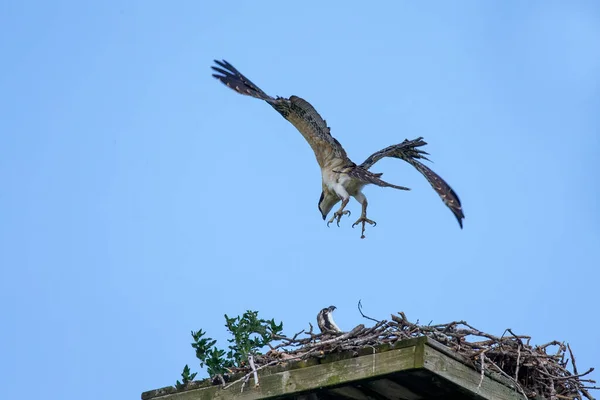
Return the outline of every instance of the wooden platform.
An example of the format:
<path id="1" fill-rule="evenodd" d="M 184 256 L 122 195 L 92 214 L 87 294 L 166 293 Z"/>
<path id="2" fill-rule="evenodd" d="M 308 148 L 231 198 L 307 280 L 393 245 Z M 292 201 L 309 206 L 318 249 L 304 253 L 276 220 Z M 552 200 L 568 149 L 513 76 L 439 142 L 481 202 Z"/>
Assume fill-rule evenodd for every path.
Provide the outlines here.
<path id="1" fill-rule="evenodd" d="M 350 354 L 333 354 L 324 358 L 290 363 L 286 365 L 270 367 L 259 371 L 259 388 L 255 386 L 252 378 L 241 392 L 241 382 L 227 389 L 216 386 L 201 387 L 178 392 L 172 387 L 149 391 L 142 394 L 142 400 L 201 400 L 218 399 L 222 400 L 281 399 L 313 400 L 322 399 L 384 400 L 391 399 L 419 400 L 424 399 L 466 399 L 523 400 L 522 396 L 501 377 L 492 375 L 481 376 L 467 361 L 440 344 L 425 337 L 398 342 L 392 347 L 364 348 L 357 357 Z"/>

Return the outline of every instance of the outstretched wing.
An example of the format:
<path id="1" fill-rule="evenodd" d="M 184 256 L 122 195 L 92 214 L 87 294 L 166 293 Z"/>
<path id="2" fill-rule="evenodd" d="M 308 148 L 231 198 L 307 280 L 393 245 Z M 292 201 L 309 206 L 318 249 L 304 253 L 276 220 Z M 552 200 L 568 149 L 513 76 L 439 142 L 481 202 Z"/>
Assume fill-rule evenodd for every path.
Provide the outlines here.
<path id="1" fill-rule="evenodd" d="M 374 164 L 382 158 L 387 157 L 399 158 L 410 164 L 424 176 L 446 205 L 452 212 L 455 216 L 462 230 L 464 215 L 459 198 L 452 188 L 438 175 L 425 165 L 418 160 L 421 159 L 429 160 L 424 156 L 429 154 L 418 148 L 427 144 L 422 137 L 412 140 L 405 140 L 399 144 L 390 146 L 375 153 L 368 157 L 360 166 L 365 169 L 369 169 Z"/>
<path id="2" fill-rule="evenodd" d="M 348 159 L 346 153 L 339 142 L 332 136 L 326 122 L 308 102 L 296 96 L 292 96 L 288 99 L 280 97 L 274 98 L 268 95 L 225 60 L 220 61 L 214 60 L 217 65 L 211 68 L 219 74 L 212 74 L 217 79 L 238 93 L 261 99 L 267 102 L 285 118 L 295 126 L 308 142 L 313 150 L 321 169 L 332 158 Z"/>

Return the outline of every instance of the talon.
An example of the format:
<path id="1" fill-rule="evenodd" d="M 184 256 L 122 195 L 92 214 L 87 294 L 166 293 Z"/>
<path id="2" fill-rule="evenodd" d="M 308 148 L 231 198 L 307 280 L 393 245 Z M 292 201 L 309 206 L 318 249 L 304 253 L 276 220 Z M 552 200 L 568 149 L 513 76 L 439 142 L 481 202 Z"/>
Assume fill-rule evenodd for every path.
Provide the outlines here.
<path id="1" fill-rule="evenodd" d="M 365 224 L 367 223 L 373 226 L 376 226 L 376 222 L 369 219 L 363 214 L 352 226 L 353 228 L 357 225 L 361 223 L 362 223 L 361 239 L 364 239 L 365 237 L 364 233 L 365 231 Z"/>
<path id="2" fill-rule="evenodd" d="M 329 224 L 335 221 L 338 227 L 339 227 L 340 222 L 343 215 L 350 215 L 350 211 L 348 210 L 345 210 L 341 211 L 336 211 L 333 215 L 331 219 L 327 222 L 327 225 L 329 228 Z"/>

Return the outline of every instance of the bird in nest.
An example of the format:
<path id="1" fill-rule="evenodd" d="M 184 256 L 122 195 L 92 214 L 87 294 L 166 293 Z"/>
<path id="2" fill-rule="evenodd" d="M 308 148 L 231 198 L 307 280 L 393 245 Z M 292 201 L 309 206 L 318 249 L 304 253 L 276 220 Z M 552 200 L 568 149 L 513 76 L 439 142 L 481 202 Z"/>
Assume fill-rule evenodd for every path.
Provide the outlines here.
<path id="1" fill-rule="evenodd" d="M 401 143 L 389 146 L 372 154 L 362 163 L 358 165 L 350 160 L 340 142 L 332 136 L 326 122 L 307 101 L 297 96 L 286 98 L 269 96 L 228 62 L 215 60 L 216 65 L 211 68 L 216 72 L 213 76 L 227 86 L 239 93 L 266 101 L 301 133 L 313 150 L 321 170 L 322 180 L 322 190 L 318 203 L 318 208 L 324 221 L 336 204 L 341 202 L 340 206 L 328 221 L 327 225 L 335 221 L 338 226 L 343 215 L 350 215 L 350 211 L 345 209 L 351 196 L 362 205 L 361 215 L 352 226 L 362 225 L 361 238 L 365 238 L 365 224 L 375 226 L 376 222 L 367 217 L 367 199 L 361 190 L 367 185 L 372 184 L 382 187 L 388 187 L 400 190 L 410 190 L 409 188 L 392 184 L 381 179 L 382 173 L 371 172 L 370 168 L 378 161 L 386 157 L 397 158 L 403 160 L 411 165 L 424 176 L 446 205 L 453 213 L 462 229 L 464 215 L 460 200 L 452 188 L 438 175 L 419 160 L 429 160 L 424 156 L 429 154 L 418 148 L 427 144 L 422 137 L 412 140 L 405 140 Z"/>
<path id="2" fill-rule="evenodd" d="M 341 333 L 342 332 L 333 319 L 332 313 L 337 308 L 333 305 L 326 308 L 324 308 L 318 313 L 317 318 L 317 323 L 319 328 L 322 333 L 333 334 Z"/>

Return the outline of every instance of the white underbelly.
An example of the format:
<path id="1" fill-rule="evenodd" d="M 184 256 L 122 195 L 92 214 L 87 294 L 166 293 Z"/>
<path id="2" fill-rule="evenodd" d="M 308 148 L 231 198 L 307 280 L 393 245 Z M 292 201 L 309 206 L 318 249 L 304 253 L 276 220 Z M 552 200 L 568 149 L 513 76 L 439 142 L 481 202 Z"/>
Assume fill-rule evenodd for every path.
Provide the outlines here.
<path id="1" fill-rule="evenodd" d="M 356 179 L 351 178 L 350 176 L 344 173 L 338 173 L 331 171 L 327 173 L 323 173 L 323 182 L 326 187 L 332 192 L 339 192 L 335 188 L 343 187 L 349 195 L 353 196 L 360 192 L 365 185 L 364 183 Z"/>

